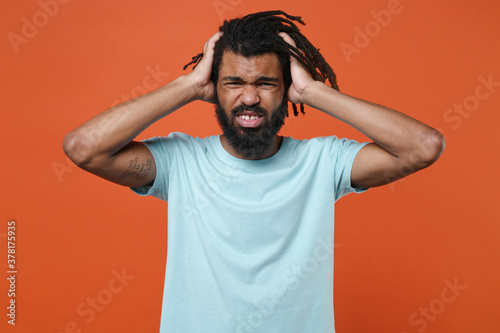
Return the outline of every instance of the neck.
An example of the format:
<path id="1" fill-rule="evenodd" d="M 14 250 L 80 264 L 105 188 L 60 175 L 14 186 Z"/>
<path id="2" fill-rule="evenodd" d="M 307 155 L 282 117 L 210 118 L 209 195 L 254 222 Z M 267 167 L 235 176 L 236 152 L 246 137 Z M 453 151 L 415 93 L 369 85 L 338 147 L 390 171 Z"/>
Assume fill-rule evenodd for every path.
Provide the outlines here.
<path id="1" fill-rule="evenodd" d="M 281 145 L 282 141 L 282 136 L 280 136 L 276 135 L 274 138 L 273 143 L 266 152 L 258 156 L 250 158 L 246 157 L 243 156 L 236 151 L 229 143 L 226 139 L 226 137 L 222 134 L 220 137 L 221 143 L 223 147 L 227 152 L 233 156 L 241 159 L 252 160 L 258 160 L 267 158 L 272 156 L 276 153 L 277 153 Z"/>

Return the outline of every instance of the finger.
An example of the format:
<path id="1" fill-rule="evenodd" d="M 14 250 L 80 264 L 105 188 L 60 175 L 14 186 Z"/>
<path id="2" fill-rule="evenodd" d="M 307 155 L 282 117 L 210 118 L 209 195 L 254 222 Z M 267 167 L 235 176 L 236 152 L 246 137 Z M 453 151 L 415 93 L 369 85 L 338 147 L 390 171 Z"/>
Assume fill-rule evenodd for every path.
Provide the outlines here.
<path id="1" fill-rule="evenodd" d="M 300 49 L 298 49 L 295 42 L 287 33 L 283 32 L 279 32 L 278 35 L 284 39 L 288 44 L 292 46 L 298 50 L 300 54 L 303 54 L 303 51 Z M 296 53 L 295 50 L 292 49 L 291 51 L 295 53 Z"/>
<path id="2" fill-rule="evenodd" d="M 214 53 L 214 49 L 215 43 L 219 40 L 223 33 L 222 32 L 218 32 L 212 36 L 204 45 L 203 54 L 201 59 L 199 63 L 200 65 L 210 61 L 211 64 L 213 57 Z"/>
<path id="3" fill-rule="evenodd" d="M 218 32 L 212 36 L 205 44 L 203 53 L 205 54 L 208 51 L 213 50 L 213 46 L 214 47 L 216 42 L 219 40 L 223 33 L 222 32 Z"/>
<path id="4" fill-rule="evenodd" d="M 297 47 L 295 42 L 287 33 L 283 32 L 279 32 L 278 35 L 283 38 L 286 42 L 294 47 Z"/>

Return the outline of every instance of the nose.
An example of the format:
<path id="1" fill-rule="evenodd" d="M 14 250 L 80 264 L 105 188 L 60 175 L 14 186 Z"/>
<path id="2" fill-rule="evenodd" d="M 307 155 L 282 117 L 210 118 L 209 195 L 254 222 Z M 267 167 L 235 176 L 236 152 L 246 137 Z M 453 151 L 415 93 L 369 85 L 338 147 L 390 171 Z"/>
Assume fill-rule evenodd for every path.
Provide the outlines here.
<path id="1" fill-rule="evenodd" d="M 257 91 L 256 87 L 251 85 L 246 85 L 242 93 L 240 98 L 242 103 L 248 106 L 251 106 L 259 103 L 260 102 L 260 98 Z"/>

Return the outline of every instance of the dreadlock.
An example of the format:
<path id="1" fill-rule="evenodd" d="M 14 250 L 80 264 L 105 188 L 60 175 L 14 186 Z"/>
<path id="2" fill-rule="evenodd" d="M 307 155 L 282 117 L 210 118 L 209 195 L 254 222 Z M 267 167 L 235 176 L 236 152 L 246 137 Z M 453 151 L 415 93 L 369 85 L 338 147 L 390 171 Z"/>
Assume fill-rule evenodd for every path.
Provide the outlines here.
<path id="1" fill-rule="evenodd" d="M 292 82 L 290 68 L 289 55 L 293 56 L 306 68 L 313 79 L 324 82 L 328 80 L 332 88 L 339 90 L 336 80 L 336 75 L 320 53 L 300 31 L 294 21 L 305 25 L 300 16 L 292 16 L 280 10 L 254 13 L 225 22 L 218 30 L 224 33 L 215 45 L 211 81 L 217 85 L 221 61 L 224 52 L 229 50 L 236 54 L 246 57 L 256 56 L 268 53 L 273 53 L 277 54 L 283 74 L 284 83 L 287 92 Z M 291 46 L 278 35 L 279 32 L 285 32 L 293 39 L 297 47 Z M 193 70 L 201 59 L 204 53 L 192 57 L 192 61 L 184 66 L 184 70 L 189 66 L 194 64 Z M 295 116 L 298 116 L 297 106 L 291 102 Z M 305 114 L 302 102 L 299 109 Z M 285 114 L 288 116 L 288 109 Z"/>

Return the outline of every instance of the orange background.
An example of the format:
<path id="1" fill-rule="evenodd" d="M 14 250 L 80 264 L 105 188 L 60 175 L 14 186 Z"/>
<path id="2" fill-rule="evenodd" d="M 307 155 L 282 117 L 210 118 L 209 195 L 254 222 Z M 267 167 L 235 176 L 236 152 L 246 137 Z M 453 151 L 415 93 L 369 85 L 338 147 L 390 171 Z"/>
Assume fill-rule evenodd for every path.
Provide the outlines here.
<path id="1" fill-rule="evenodd" d="M 335 244 L 335 307 L 337 332 L 391 332 L 395 333 L 432 332 L 500 332 L 500 244 L 500 217 L 498 165 L 500 86 L 481 87 L 481 78 L 500 82 L 499 3 L 493 0 L 469 1 L 401 0 L 389 23 L 380 26 L 373 15 L 396 4 L 395 0 L 331 1 L 271 1 L 255 0 L 159 1 L 69 1 L 54 7 L 54 0 L 1 2 L 2 89 L 1 158 L 0 268 L 6 276 L 7 221 L 17 221 L 17 315 L 15 328 L 7 324 L 8 286 L 6 278 L 0 280 L 0 331 L 5 332 L 158 332 L 166 252 L 166 204 L 154 198 L 141 198 L 125 188 L 109 183 L 79 169 L 66 159 L 61 147 L 64 135 L 91 117 L 117 103 L 165 84 L 184 73 L 182 68 L 226 19 L 261 10 L 282 9 L 305 20 L 304 33 L 335 69 L 342 92 L 395 108 L 443 131 L 447 140 L 446 151 L 435 165 L 395 184 L 344 198 L 337 205 Z M 200 137 L 219 133 L 211 105 L 196 101 L 148 128 L 137 139 L 179 131 Z M 282 133 L 297 138 L 328 135 L 366 140 L 361 133 L 318 111 L 308 108 L 305 115 L 289 121 Z M 89 301 L 100 296 L 102 307 L 91 316 Z M 123 272 L 130 277 L 121 288 L 112 271 Z M 367 29 L 371 37 L 363 42 L 356 35 Z M 358 52 L 349 55 L 341 50 L 348 44 Z M 463 286 L 454 295 L 446 283 Z M 470 109 L 459 113 L 452 107 L 465 104 Z M 148 76 L 154 69 L 163 72 L 153 80 Z M 27 27 L 37 22 L 36 31 Z M 474 97 L 478 90 L 482 100 Z"/>

